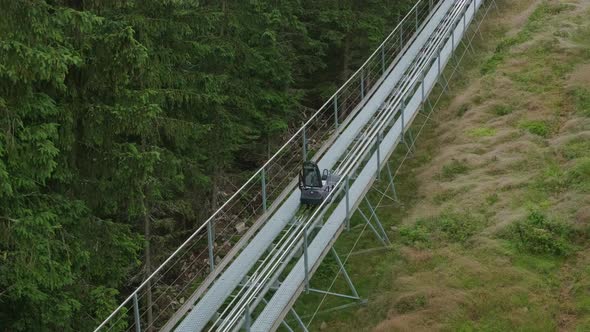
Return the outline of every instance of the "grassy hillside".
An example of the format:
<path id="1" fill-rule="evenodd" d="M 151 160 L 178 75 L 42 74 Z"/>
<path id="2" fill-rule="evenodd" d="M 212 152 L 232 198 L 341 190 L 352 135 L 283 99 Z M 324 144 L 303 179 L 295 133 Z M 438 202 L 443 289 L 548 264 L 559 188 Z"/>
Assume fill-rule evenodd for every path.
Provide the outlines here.
<path id="1" fill-rule="evenodd" d="M 364 225 L 358 217 L 353 221 L 353 232 L 343 235 L 336 247 L 343 259 L 355 247 L 346 264 L 361 295 L 369 299 L 367 305 L 331 312 L 323 310 L 351 302 L 313 294 L 303 296 L 296 307 L 307 323 L 322 303 L 312 322 L 312 329 L 340 331 L 361 330 L 487 330 L 501 331 L 516 330 L 546 331 L 557 330 L 590 331 L 590 94 L 590 0 L 548 1 L 522 0 L 516 1 L 500 0 L 498 11 L 493 11 L 481 27 L 484 40 L 478 39 L 474 52 L 465 59 L 448 97 L 441 101 L 431 121 L 419 138 L 416 152 L 401 168 L 396 180 L 401 203 L 383 200 L 378 212 L 394 244 L 390 250 L 369 250 L 379 244 L 368 229 L 356 245 L 356 238 Z M 336 263 L 328 258 L 311 282 L 313 287 L 328 289 L 337 271 Z M 348 292 L 341 277 L 331 286 L 333 291 Z M 394 155 L 390 164 L 395 169 L 400 158 Z M 377 189 L 383 190 L 387 184 L 379 183 Z M 374 191 L 374 201 L 381 195 Z"/>

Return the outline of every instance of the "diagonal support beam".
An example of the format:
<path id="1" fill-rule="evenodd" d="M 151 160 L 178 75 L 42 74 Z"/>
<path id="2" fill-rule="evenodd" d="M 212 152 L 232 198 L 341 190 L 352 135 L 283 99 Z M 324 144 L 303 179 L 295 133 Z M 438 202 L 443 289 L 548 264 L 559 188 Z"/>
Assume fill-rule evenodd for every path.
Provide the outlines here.
<path id="1" fill-rule="evenodd" d="M 387 244 L 386 243 L 387 246 L 391 245 L 391 243 L 384 229 L 380 220 L 377 215 L 375 210 L 366 196 L 364 197 L 365 201 L 370 210 L 375 221 L 382 234 L 383 238 Z"/>
<path id="2" fill-rule="evenodd" d="M 334 247 L 331 248 L 332 253 L 334 256 L 347 283 L 354 296 L 359 299 L 360 299 L 359 295 L 346 269 Z"/>
<path id="3" fill-rule="evenodd" d="M 369 219 L 363 211 L 359 208 L 360 209 L 356 209 L 374 233 L 382 244 L 385 246 L 389 246 L 388 245 L 386 241 L 379 232 L 373 225 Z"/>
<path id="4" fill-rule="evenodd" d="M 304 323 L 301 318 L 292 307 L 290 310 L 291 314 L 292 314 L 299 325 L 304 332 L 308 332 L 307 326 Z"/>
<path id="5" fill-rule="evenodd" d="M 394 200 L 397 202 L 399 202 L 399 197 L 398 197 L 393 176 L 389 162 L 386 162 L 387 166 L 388 176 L 390 182 L 390 186 L 392 191 Z"/>

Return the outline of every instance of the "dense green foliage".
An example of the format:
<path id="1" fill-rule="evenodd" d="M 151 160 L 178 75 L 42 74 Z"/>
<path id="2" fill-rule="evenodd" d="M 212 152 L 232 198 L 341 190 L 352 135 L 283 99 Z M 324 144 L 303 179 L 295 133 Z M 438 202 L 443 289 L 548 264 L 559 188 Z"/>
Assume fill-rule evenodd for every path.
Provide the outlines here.
<path id="1" fill-rule="evenodd" d="M 267 145 L 280 139 L 290 124 L 298 122 L 300 106 L 315 107 L 344 80 L 382 39 L 411 1 L 361 0 L 338 1 L 282 0 L 239 1 L 235 0 L 199 1 L 170 0 L 122 1 L 64 0 L 26 1 L 0 0 L 0 159 L 0 331 L 89 330 L 121 300 L 117 289 L 133 287 L 219 203 L 218 190 L 227 186 L 226 174 L 234 174 L 234 185 L 266 157 Z"/>
<path id="2" fill-rule="evenodd" d="M 452 211 L 447 211 L 437 216 L 419 219 L 414 225 L 402 226 L 399 230 L 400 239 L 402 243 L 420 248 L 431 248 L 446 242 L 455 242 L 465 244 L 469 241 L 471 237 L 487 223 L 487 220 L 469 212 L 459 213 Z"/>
<path id="3" fill-rule="evenodd" d="M 513 225 L 512 233 L 517 234 L 514 238 L 518 246 L 525 250 L 534 254 L 545 254 L 558 256 L 562 256 L 571 253 L 573 249 L 572 245 L 574 233 L 574 231 L 570 225 L 554 220 L 549 219 L 544 214 L 534 211 L 529 214 L 527 218 L 518 222 Z"/>

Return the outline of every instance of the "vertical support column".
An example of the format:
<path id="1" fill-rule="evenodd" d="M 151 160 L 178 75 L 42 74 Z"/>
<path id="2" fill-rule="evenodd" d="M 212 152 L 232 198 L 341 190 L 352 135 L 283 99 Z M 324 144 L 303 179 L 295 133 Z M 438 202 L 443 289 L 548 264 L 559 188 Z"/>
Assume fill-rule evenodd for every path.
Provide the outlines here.
<path id="1" fill-rule="evenodd" d="M 208 246 L 210 270 L 213 271 L 215 267 L 215 261 L 213 249 L 214 245 L 214 237 L 213 226 L 214 218 L 209 222 L 207 224 Z"/>
<path id="2" fill-rule="evenodd" d="M 424 107 L 425 99 L 426 98 L 425 93 L 425 74 L 426 76 L 425 70 L 422 71 L 421 80 L 421 102 L 422 108 Z"/>
<path id="3" fill-rule="evenodd" d="M 141 325 L 139 311 L 139 306 L 137 294 L 138 293 L 134 293 L 133 296 L 133 308 L 134 314 L 135 328 L 136 332 L 141 332 Z"/>
<path id="4" fill-rule="evenodd" d="M 337 130 L 339 126 L 338 115 L 338 95 L 337 93 L 334 97 L 334 115 L 335 123 L 335 127 Z"/>
<path id="5" fill-rule="evenodd" d="M 305 291 L 307 295 L 309 292 L 309 275 L 308 254 L 308 231 L 307 224 L 304 229 L 304 259 L 305 287 Z"/>
<path id="6" fill-rule="evenodd" d="M 463 30 L 465 34 L 466 31 L 466 12 L 463 16 Z"/>
<path id="7" fill-rule="evenodd" d="M 381 167 L 380 154 L 380 150 L 381 134 L 379 131 L 376 136 L 376 143 L 377 161 L 377 171 L 376 175 L 377 179 L 380 179 L 380 171 Z"/>
<path id="8" fill-rule="evenodd" d="M 349 191 L 349 176 L 347 173 L 345 180 L 345 185 L 346 205 L 346 227 L 347 231 L 350 231 L 350 210 Z"/>
<path id="9" fill-rule="evenodd" d="M 404 97 L 402 95 L 401 104 L 401 141 L 404 142 L 405 140 L 404 135 L 405 137 L 405 114 L 404 116 L 406 106 Z"/>
<path id="10" fill-rule="evenodd" d="M 267 210 L 267 202 L 266 183 L 266 172 L 265 168 L 262 168 L 261 173 L 261 177 L 262 195 L 262 199 L 263 211 L 266 212 Z"/>
<path id="11" fill-rule="evenodd" d="M 444 77 L 443 72 L 442 74 L 441 55 L 441 51 L 439 48 L 438 53 L 437 61 L 438 73 L 438 77 L 439 83 L 441 79 L 445 81 L 445 84 L 439 84 L 441 85 L 443 89 L 443 93 L 447 94 L 448 83 Z"/>

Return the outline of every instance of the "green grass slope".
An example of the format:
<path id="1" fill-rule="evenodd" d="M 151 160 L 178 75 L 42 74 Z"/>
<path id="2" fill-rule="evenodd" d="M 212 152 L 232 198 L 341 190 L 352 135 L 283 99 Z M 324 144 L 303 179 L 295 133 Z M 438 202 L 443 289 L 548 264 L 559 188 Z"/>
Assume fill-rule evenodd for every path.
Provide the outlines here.
<path id="1" fill-rule="evenodd" d="M 380 244 L 368 229 L 357 241 L 364 224 L 357 215 L 353 220 L 353 229 L 338 240 L 336 248 L 346 263 L 360 294 L 368 299 L 368 304 L 335 311 L 328 310 L 352 301 L 312 293 L 302 296 L 295 307 L 314 330 L 347 331 L 432 331 L 512 331 L 590 331 L 590 101 L 590 0 L 555 1 L 500 0 L 498 11 L 493 11 L 481 28 L 484 40 L 478 39 L 474 54 L 466 57 L 449 95 L 443 99 L 417 142 L 417 151 L 401 167 L 396 177 L 400 203 L 382 200 L 378 213 L 393 243 L 392 249 L 371 250 Z M 311 281 L 313 287 L 349 293 L 343 277 L 334 279 L 338 272 L 336 262 L 329 256 Z M 369 196 L 375 204 L 386 185 L 385 176 Z M 401 155 L 393 155 L 390 166 L 398 168 Z"/>

